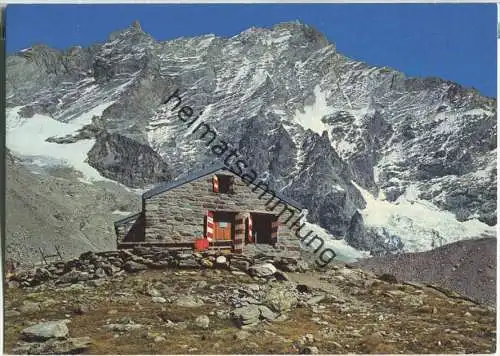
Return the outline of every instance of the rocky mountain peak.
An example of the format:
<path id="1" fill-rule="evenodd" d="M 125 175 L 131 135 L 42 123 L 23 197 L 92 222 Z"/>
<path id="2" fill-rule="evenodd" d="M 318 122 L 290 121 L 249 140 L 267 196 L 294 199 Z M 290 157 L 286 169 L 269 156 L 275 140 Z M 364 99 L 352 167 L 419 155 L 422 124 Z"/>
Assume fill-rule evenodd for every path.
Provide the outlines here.
<path id="1" fill-rule="evenodd" d="M 300 47 L 307 48 L 308 51 L 317 50 L 333 44 L 320 32 L 311 26 L 298 21 L 280 23 L 269 28 L 252 27 L 238 34 L 235 38 L 244 40 L 246 45 L 255 46 L 261 46 L 273 48 L 296 50 Z"/>
<path id="2" fill-rule="evenodd" d="M 273 26 L 273 30 L 278 31 L 290 31 L 294 35 L 301 36 L 309 42 L 322 44 L 324 46 L 331 44 L 324 34 L 311 25 L 302 22 L 298 20 L 294 21 L 284 22 Z"/>
<path id="3" fill-rule="evenodd" d="M 108 43 L 116 41 L 116 40 L 121 41 L 128 41 L 135 44 L 139 44 L 142 40 L 148 42 L 152 39 L 151 35 L 147 33 L 143 30 L 141 25 L 139 21 L 135 20 L 132 24 L 130 24 L 127 28 L 115 31 L 108 37 Z"/>
<path id="4" fill-rule="evenodd" d="M 142 28 L 140 22 L 137 20 L 136 20 L 131 24 L 131 28 L 133 28 L 133 29 L 138 31 L 142 31 Z"/>

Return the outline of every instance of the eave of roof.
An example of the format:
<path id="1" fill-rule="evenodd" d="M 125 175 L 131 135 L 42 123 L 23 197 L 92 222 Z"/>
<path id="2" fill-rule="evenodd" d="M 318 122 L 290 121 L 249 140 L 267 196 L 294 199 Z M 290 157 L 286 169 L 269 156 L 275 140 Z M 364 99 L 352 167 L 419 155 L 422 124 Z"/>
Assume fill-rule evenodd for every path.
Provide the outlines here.
<path id="1" fill-rule="evenodd" d="M 214 173 L 220 170 L 226 170 L 231 172 L 243 179 L 242 175 L 234 171 L 222 163 L 214 165 L 207 169 L 195 172 L 183 178 L 166 183 L 159 184 L 159 185 L 143 193 L 142 198 L 144 199 L 148 199 L 154 196 L 165 192 L 195 180 Z M 271 193 L 280 200 L 300 210 L 304 209 L 301 204 L 279 193 L 272 190 L 268 190 L 269 193 Z M 265 189 L 257 185 L 253 184 L 254 186 L 258 186 L 263 191 Z"/>
<path id="2" fill-rule="evenodd" d="M 114 222 L 114 225 L 121 225 L 130 221 L 136 220 L 141 214 L 143 212 L 139 212 L 134 214 L 133 214 Z"/>

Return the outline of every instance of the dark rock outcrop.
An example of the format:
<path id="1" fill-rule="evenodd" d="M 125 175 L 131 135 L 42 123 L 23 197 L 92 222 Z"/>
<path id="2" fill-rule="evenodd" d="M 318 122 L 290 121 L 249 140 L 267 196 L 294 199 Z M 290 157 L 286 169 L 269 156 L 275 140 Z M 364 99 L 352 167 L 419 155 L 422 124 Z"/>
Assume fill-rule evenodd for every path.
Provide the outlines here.
<path id="1" fill-rule="evenodd" d="M 149 185 L 171 180 L 172 178 L 169 167 L 163 160 L 160 155 L 153 151 L 149 146 L 143 145 L 134 140 L 116 133 L 111 134 L 107 133 L 102 133 L 96 136 L 96 142 L 92 148 L 88 153 L 88 163 L 106 177 L 123 183 L 131 187 L 142 187 Z"/>

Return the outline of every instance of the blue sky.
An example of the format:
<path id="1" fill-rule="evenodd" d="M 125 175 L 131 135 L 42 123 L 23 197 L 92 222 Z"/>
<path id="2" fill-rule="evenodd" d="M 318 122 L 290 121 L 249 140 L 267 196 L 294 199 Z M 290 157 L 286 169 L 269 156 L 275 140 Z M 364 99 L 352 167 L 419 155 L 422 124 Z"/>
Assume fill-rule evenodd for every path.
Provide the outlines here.
<path id="1" fill-rule="evenodd" d="M 144 30 L 160 41 L 183 36 L 192 36 L 210 33 L 223 36 L 232 36 L 252 26 L 269 27 L 277 23 L 296 19 L 314 26 L 336 44 L 338 50 L 345 55 L 375 65 L 385 65 L 402 71 L 409 76 L 435 76 L 455 81 L 468 87 L 474 87 L 486 95 L 496 97 L 496 56 L 497 12 L 495 4 L 283 4 L 148 5 L 121 5 L 9 5 L 7 9 L 7 52 L 11 52 L 25 48 L 35 43 L 45 43 L 52 47 L 62 49 L 75 45 L 87 46 L 95 42 L 105 41 L 110 32 L 127 27 L 135 20 L 139 20 Z"/>

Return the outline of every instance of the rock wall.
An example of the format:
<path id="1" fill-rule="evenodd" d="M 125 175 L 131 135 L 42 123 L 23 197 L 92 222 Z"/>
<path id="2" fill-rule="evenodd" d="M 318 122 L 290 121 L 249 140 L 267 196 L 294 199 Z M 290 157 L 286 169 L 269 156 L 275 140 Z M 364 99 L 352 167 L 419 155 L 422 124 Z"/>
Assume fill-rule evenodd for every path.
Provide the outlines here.
<path id="1" fill-rule="evenodd" d="M 148 269 L 229 269 L 233 271 L 240 271 L 259 277 L 268 277 L 275 274 L 276 268 L 284 272 L 304 272 L 314 267 L 299 255 L 294 255 L 264 251 L 258 255 L 250 256 L 239 254 L 226 253 L 219 251 L 207 251 L 199 253 L 187 253 L 180 251 L 166 250 L 160 247 L 150 247 L 138 246 L 133 249 L 124 249 L 116 251 L 107 251 L 95 253 L 91 251 L 83 253 L 77 258 L 65 261 L 56 261 L 30 269 L 20 268 L 14 268 L 6 274 L 6 284 L 7 288 L 16 287 L 33 287 L 41 284 L 68 285 L 80 282 L 97 281 L 93 285 L 102 284 L 103 280 L 129 273 L 139 272 Z"/>

